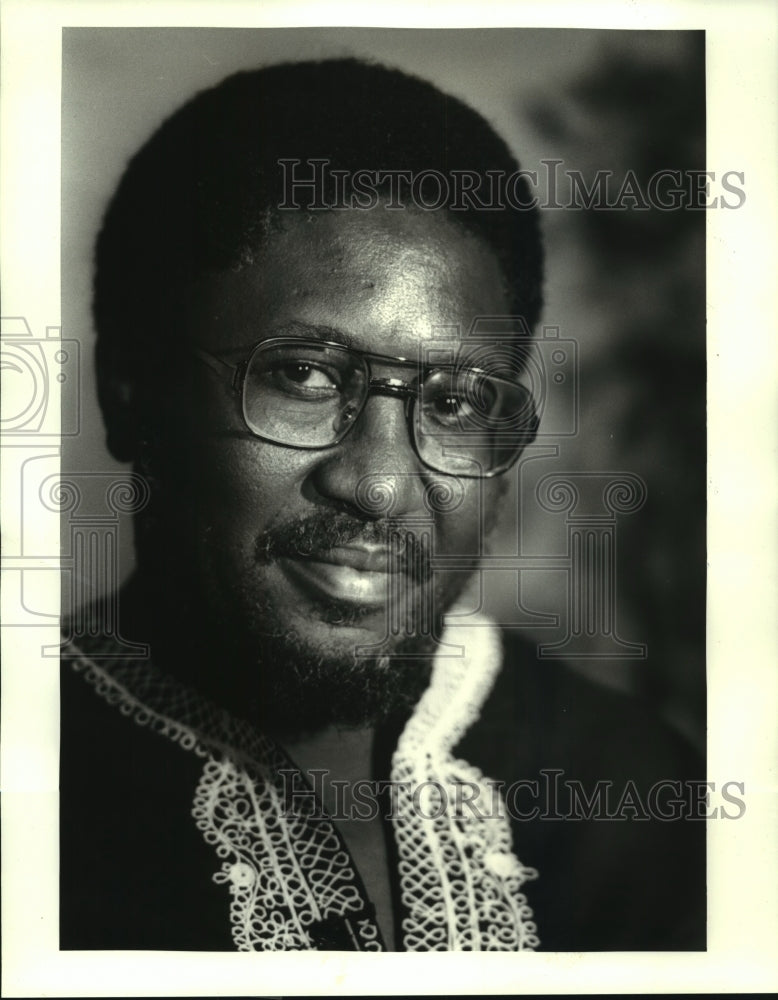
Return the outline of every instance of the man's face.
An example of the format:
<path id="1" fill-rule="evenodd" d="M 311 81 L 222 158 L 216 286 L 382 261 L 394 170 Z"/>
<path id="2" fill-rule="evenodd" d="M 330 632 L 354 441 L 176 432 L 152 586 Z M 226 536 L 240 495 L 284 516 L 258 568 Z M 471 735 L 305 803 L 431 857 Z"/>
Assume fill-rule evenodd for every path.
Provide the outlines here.
<path id="1" fill-rule="evenodd" d="M 469 576 L 466 557 L 477 555 L 506 480 L 459 479 L 427 469 L 414 452 L 402 399 L 372 394 L 354 427 L 339 444 L 324 450 L 302 450 L 261 440 L 247 431 L 230 378 L 187 358 L 192 379 L 176 407 L 175 426 L 169 425 L 153 473 L 167 495 L 166 521 L 155 544 L 164 550 L 173 536 L 181 542 L 159 557 L 158 576 L 169 559 L 187 566 L 175 587 L 197 589 L 196 606 L 233 654 L 266 661 L 269 648 L 288 662 L 273 667 L 283 671 L 293 659 L 333 665 L 348 663 L 350 671 L 388 669 L 385 656 L 399 649 L 431 650 L 435 622 L 459 595 Z M 444 337 L 446 347 L 479 316 L 508 313 L 499 266 L 490 250 L 443 218 L 421 213 L 383 210 L 284 216 L 282 230 L 270 236 L 257 260 L 234 271 L 207 276 L 189 298 L 182 321 L 190 342 L 235 364 L 259 341 L 278 336 L 338 339 L 363 352 L 417 359 L 420 345 Z M 410 532 L 405 558 L 393 564 L 386 554 L 390 523 L 402 537 Z M 459 570 L 431 572 L 431 556 L 462 557 Z M 381 668 L 355 657 L 356 649 L 373 646 Z M 380 376 L 413 380 L 413 371 L 388 367 Z M 442 491 L 454 498 L 447 511 L 429 501 Z M 390 497 L 391 505 L 366 506 L 364 498 Z M 166 464 L 165 448 L 176 457 Z"/>

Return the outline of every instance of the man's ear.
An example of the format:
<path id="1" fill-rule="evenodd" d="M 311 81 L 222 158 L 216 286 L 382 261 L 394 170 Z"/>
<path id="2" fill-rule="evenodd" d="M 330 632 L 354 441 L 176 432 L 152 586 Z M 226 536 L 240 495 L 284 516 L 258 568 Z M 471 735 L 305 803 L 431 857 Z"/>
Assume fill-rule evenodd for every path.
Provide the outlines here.
<path id="1" fill-rule="evenodd" d="M 98 340 L 96 359 L 98 398 L 107 432 L 106 439 L 108 449 L 114 458 L 121 462 L 129 462 L 135 459 L 137 449 L 139 414 L 137 376 L 128 361 L 125 351 L 121 351 L 118 344 Z"/>

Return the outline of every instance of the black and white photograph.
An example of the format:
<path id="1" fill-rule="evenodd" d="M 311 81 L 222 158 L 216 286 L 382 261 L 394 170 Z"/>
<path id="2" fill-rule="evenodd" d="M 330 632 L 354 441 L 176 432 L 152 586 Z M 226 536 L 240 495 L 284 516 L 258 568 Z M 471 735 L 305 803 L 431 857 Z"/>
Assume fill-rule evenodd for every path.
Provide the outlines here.
<path id="1" fill-rule="evenodd" d="M 723 881 L 715 859 L 766 807 L 759 767 L 723 752 L 720 651 L 721 578 L 734 589 L 743 568 L 719 555 L 718 428 L 737 419 L 719 359 L 722 261 L 711 254 L 711 233 L 776 209 L 753 205 L 761 189 L 735 148 L 710 156 L 720 130 L 712 99 L 717 54 L 703 20 L 669 26 L 335 26 L 197 21 L 64 19 L 60 32 L 57 253 L 59 311 L 41 321 L 33 280 L 26 301 L 5 299 L 2 324 L 4 490 L 22 495 L 4 514 L 4 639 L 15 662 L 23 645 L 35 651 L 34 688 L 54 725 L 39 754 L 48 778 L 46 943 L 68 968 L 116 957 L 224 963 L 230 954 L 263 952 L 253 969 L 276 968 L 269 991 L 312 992 L 275 953 L 291 953 L 316 983 L 316 952 L 348 964 L 356 953 L 390 953 L 402 977 L 403 952 L 530 952 L 522 958 L 471 957 L 488 982 L 515 991 L 555 955 L 627 970 L 632 959 L 671 969 L 720 961 Z M 736 738 L 761 761 L 775 726 L 757 743 L 747 721 L 744 678 L 727 700 Z M 744 627 L 743 664 L 770 695 L 754 633 Z M 458 985 L 423 979 L 417 993 Z M 337 992 L 327 971 L 313 991 Z M 371 991 L 397 992 L 379 973 Z"/>

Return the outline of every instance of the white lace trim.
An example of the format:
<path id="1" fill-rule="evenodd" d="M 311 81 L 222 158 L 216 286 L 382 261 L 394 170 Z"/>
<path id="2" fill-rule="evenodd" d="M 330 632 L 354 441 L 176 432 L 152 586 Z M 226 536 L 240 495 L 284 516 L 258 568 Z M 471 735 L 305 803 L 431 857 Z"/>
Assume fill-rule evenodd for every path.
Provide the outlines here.
<path id="1" fill-rule="evenodd" d="M 231 898 L 229 913 L 233 941 L 239 951 L 313 949 L 310 927 L 322 918 L 356 915 L 364 908 L 350 858 L 331 822 L 324 817 L 310 821 L 303 813 L 284 809 L 280 773 L 290 762 L 272 742 L 143 661 L 112 663 L 107 669 L 89 660 L 72 643 L 65 654 L 106 701 L 142 726 L 146 726 L 206 760 L 194 796 L 192 814 L 207 843 L 211 844 L 222 863 L 213 881 L 227 885 Z M 361 919 L 356 926 L 362 950 L 382 950 L 375 926 Z M 162 703 L 174 707 L 187 723 L 157 709 Z M 196 731 L 188 722 L 195 719 L 200 723 Z"/>
<path id="2" fill-rule="evenodd" d="M 290 762 L 273 742 L 144 661 L 111 662 L 109 669 L 96 664 L 71 643 L 65 654 L 105 700 L 130 717 L 205 759 L 191 811 L 196 823 L 222 863 L 213 880 L 229 887 L 231 933 L 238 951 L 313 949 L 312 924 L 331 917 L 350 917 L 349 926 L 362 950 L 382 950 L 376 924 L 365 916 L 354 868 L 331 821 L 285 810 L 280 773 Z M 392 760 L 391 779 L 395 786 L 394 830 L 399 852 L 400 895 L 409 914 L 403 922 L 403 941 L 406 951 L 515 951 L 535 948 L 539 943 L 522 885 L 538 873 L 523 866 L 511 851 L 511 831 L 499 791 L 478 769 L 452 756 L 451 749 L 477 717 L 501 664 L 499 633 L 488 620 L 480 618 L 456 633 L 466 650 L 463 658 L 436 656 L 430 685 L 403 731 Z"/>
<path id="3" fill-rule="evenodd" d="M 392 761 L 391 779 L 396 782 L 398 807 L 395 826 L 403 902 L 410 915 L 403 922 L 404 944 L 408 951 L 512 951 L 532 949 L 540 944 L 525 895 L 518 890 L 524 882 L 537 877 L 537 871 L 523 866 L 511 851 L 512 837 L 503 801 L 496 786 L 476 768 L 451 756 L 451 749 L 477 717 L 500 668 L 501 654 L 498 631 L 487 619 L 479 618 L 457 632 L 456 641 L 465 647 L 464 657 L 436 657 L 431 682 L 402 734 Z"/>

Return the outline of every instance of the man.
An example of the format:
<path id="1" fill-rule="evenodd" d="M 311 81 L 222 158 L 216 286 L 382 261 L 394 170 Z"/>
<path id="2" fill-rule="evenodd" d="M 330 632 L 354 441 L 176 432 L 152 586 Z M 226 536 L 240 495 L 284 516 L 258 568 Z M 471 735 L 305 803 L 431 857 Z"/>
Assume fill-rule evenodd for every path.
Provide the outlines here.
<path id="1" fill-rule="evenodd" d="M 236 76 L 199 95 L 161 126 L 130 164 L 107 213 L 97 246 L 94 306 L 100 394 L 111 451 L 147 481 L 151 501 L 136 517 L 137 574 L 121 595 L 121 634 L 149 649 L 148 657 L 124 659 L 96 617 L 65 648 L 62 705 L 61 945 L 65 948 L 472 950 L 688 948 L 704 946 L 702 824 L 672 820 L 666 795 L 681 797 L 698 764 L 644 709 L 535 659 L 533 649 L 460 603 L 508 488 L 508 473 L 534 436 L 538 420 L 521 374 L 541 303 L 542 251 L 531 193 L 506 145 L 477 113 L 419 79 L 349 60 L 279 66 Z M 634 821 L 587 814 L 566 823 L 559 776 L 589 798 L 612 786 L 633 802 Z M 660 816 L 642 816 L 643 801 L 665 783 Z"/>

